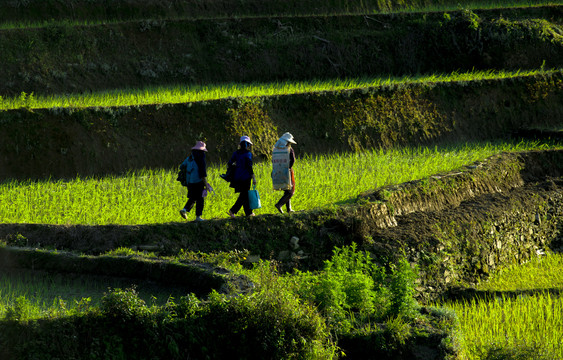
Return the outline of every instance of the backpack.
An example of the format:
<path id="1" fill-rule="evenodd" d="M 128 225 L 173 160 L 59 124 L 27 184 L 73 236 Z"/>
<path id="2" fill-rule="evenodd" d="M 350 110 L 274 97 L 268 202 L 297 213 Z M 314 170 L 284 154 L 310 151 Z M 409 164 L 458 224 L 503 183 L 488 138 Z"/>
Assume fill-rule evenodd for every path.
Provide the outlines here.
<path id="1" fill-rule="evenodd" d="M 176 180 L 180 182 L 182 186 L 187 187 L 188 185 L 188 177 L 194 170 L 198 171 L 196 170 L 197 164 L 196 166 L 195 161 L 191 155 L 189 157 L 185 159 L 179 167 L 179 171 Z"/>

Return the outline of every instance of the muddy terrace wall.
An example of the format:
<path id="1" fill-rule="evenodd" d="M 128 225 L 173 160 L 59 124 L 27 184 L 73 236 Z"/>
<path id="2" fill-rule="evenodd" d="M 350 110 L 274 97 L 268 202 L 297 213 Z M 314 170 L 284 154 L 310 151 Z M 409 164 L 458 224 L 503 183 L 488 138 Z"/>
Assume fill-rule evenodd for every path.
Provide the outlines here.
<path id="1" fill-rule="evenodd" d="M 237 146 L 240 134 L 249 134 L 255 143 L 253 151 L 259 159 L 269 156 L 272 145 L 282 132 L 291 131 L 298 140 L 297 155 L 350 151 L 406 145 L 430 144 L 446 140 L 461 141 L 488 139 L 506 136 L 518 129 L 532 127 L 559 127 L 563 118 L 563 71 L 506 79 L 424 84 L 407 84 L 366 89 L 254 98 L 235 98 L 187 104 L 85 109 L 59 108 L 0 111 L 0 181 L 11 178 L 22 179 L 65 178 L 118 174 L 141 168 L 176 168 L 197 138 L 206 140 L 209 150 L 208 159 L 213 163 L 225 162 Z"/>
<path id="2" fill-rule="evenodd" d="M 248 249 L 248 261 L 255 261 L 260 258 L 280 260 L 284 268 L 318 269 L 330 256 L 334 247 L 358 242 L 361 248 L 371 252 L 379 263 L 385 264 L 405 255 L 420 268 L 419 292 L 422 300 L 436 297 L 459 280 L 474 281 L 500 266 L 524 262 L 544 251 L 563 251 L 563 150 L 515 154 L 503 154 L 447 174 L 441 174 L 422 180 L 389 187 L 363 194 L 354 205 L 295 213 L 289 216 L 265 215 L 249 219 L 217 220 L 200 223 L 177 223 L 135 226 L 62 226 L 19 224 L 0 224 L 0 239 L 10 245 L 51 247 L 94 254 L 123 246 L 155 245 L 160 254 L 173 254 L 183 249 L 205 252 Z"/>

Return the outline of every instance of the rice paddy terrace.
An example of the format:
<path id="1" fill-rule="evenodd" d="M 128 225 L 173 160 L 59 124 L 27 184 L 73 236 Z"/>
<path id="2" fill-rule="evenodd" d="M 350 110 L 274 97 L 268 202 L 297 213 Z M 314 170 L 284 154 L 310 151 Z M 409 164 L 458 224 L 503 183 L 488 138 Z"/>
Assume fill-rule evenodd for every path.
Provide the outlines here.
<path id="1" fill-rule="evenodd" d="M 0 353 L 1 359 L 249 358 L 515 359 L 523 355 L 538 359 L 563 358 L 563 325 L 556 321 L 542 341 L 523 332 L 482 342 L 456 304 L 441 308 L 436 302 L 520 295 L 545 296 L 546 287 L 511 291 L 475 288 L 502 269 L 563 251 L 563 147 L 563 5 L 557 2 L 499 1 L 493 4 L 403 1 L 324 2 L 244 1 L 27 1 L 5 1 L 0 4 Z M 251 135 L 263 205 L 255 217 L 230 219 L 224 214 L 234 197 L 219 177 L 241 134 Z M 177 215 L 186 191 L 174 182 L 176 169 L 196 139 L 208 144 L 209 177 L 217 192 L 207 200 L 202 223 L 186 222 Z M 287 130 L 297 138 L 295 213 L 279 215 L 272 206 L 278 194 L 270 190 L 268 160 L 273 142 Z M 547 286 L 550 296 L 559 301 L 560 285 Z M 99 284 L 114 287 L 104 295 Z"/>

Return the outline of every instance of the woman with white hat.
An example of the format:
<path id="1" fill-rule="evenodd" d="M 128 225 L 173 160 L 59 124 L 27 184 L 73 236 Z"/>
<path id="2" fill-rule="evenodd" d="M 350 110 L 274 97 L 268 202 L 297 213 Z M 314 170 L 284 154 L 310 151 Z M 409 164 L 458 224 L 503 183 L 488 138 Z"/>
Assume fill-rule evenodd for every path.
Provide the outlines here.
<path id="1" fill-rule="evenodd" d="M 228 163 L 228 167 L 235 166 L 232 180 L 230 186 L 235 189 L 235 193 L 240 193 L 234 205 L 230 209 L 228 213 L 231 218 L 233 219 L 242 206 L 246 216 L 255 216 L 250 207 L 248 192 L 249 192 L 251 185 L 251 179 L 256 186 L 256 178 L 253 171 L 253 157 L 250 149 L 252 142 L 248 136 L 242 136 L 239 141 L 239 149 L 235 151 Z"/>
<path id="2" fill-rule="evenodd" d="M 195 145 L 191 149 L 191 154 L 184 161 L 181 166 L 186 166 L 186 180 L 188 191 L 188 199 L 184 207 L 180 211 L 180 215 L 185 219 L 187 219 L 187 213 L 193 208 L 194 204 L 196 208 L 196 216 L 195 221 L 203 221 L 202 214 L 204 206 L 204 191 L 211 191 L 212 189 L 210 185 L 207 181 L 206 162 L 206 144 L 202 141 L 197 141 Z"/>
<path id="3" fill-rule="evenodd" d="M 290 144 L 296 144 L 292 134 L 285 132 L 276 143 L 273 150 L 272 159 L 273 170 L 272 171 L 273 190 L 283 190 L 284 193 L 280 200 L 275 204 L 276 209 L 281 213 L 284 213 L 282 208 L 285 204 L 287 212 L 292 212 L 291 199 L 294 194 L 295 188 L 295 178 L 293 168 L 292 168 L 295 161 L 295 153 Z"/>

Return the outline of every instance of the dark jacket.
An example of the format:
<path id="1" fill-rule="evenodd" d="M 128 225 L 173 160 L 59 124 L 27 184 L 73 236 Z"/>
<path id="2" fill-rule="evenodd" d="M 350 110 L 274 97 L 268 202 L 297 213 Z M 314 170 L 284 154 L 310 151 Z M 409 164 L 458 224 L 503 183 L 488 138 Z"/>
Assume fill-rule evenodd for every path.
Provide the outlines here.
<path id="1" fill-rule="evenodd" d="M 232 181 L 230 187 L 234 188 L 236 192 L 247 191 L 251 188 L 250 187 L 251 180 L 253 173 L 253 165 L 252 154 L 249 150 L 245 149 L 239 149 L 235 151 L 227 165 L 229 166 L 233 166 L 231 165 L 236 164 Z"/>
<path id="2" fill-rule="evenodd" d="M 193 158 L 197 165 L 198 169 L 198 174 L 200 178 L 206 178 L 207 176 L 206 167 L 207 169 L 206 162 L 206 154 L 204 151 L 200 150 L 192 150 L 192 154 Z"/>

